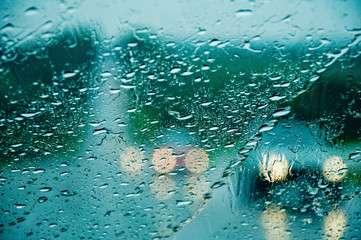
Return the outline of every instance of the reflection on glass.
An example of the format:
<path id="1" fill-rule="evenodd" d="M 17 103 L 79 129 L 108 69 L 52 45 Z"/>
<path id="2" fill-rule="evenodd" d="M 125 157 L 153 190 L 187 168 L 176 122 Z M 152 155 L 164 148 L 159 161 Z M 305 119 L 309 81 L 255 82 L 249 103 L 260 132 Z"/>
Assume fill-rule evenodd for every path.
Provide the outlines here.
<path id="1" fill-rule="evenodd" d="M 167 175 L 162 175 L 158 176 L 154 176 L 153 178 L 153 182 L 150 186 L 151 191 L 152 193 L 157 199 L 162 200 L 166 200 L 172 197 L 176 187 L 175 180 L 174 182 L 173 178 Z"/>
<path id="2" fill-rule="evenodd" d="M 337 182 L 343 179 L 344 179 L 347 174 L 348 168 L 346 164 L 343 160 L 343 159 L 337 156 L 333 156 L 333 157 L 328 158 L 323 165 L 322 169 L 322 173 L 325 178 L 326 179 L 331 182 Z"/>
<path id="3" fill-rule="evenodd" d="M 174 156 L 174 152 L 172 149 L 166 148 L 160 148 L 153 153 L 152 159 L 152 163 L 154 166 L 154 170 L 159 173 L 161 174 L 165 174 L 171 172 L 174 168 L 175 167 L 177 162 L 177 158 Z"/>
<path id="4" fill-rule="evenodd" d="M 325 218 L 324 221 L 324 239 L 329 240 L 337 240 L 343 237 L 347 223 L 347 220 L 345 215 L 342 210 L 343 209 L 336 209 L 328 214 Z"/>
<path id="5" fill-rule="evenodd" d="M 186 154 L 185 159 L 185 165 L 188 171 L 192 172 L 193 173 L 201 173 L 206 171 L 209 165 L 209 159 L 208 155 L 204 149 L 198 148 L 196 148 L 191 150 Z"/>
<path id="6" fill-rule="evenodd" d="M 264 153 L 262 156 L 262 161 L 259 166 L 259 169 L 261 174 L 267 181 L 272 182 L 285 180 L 288 174 L 289 170 L 289 164 L 287 160 L 283 154 L 268 153 Z"/>
<path id="7" fill-rule="evenodd" d="M 195 176 L 188 176 L 185 182 L 184 187 L 184 191 L 187 197 L 190 200 L 195 202 L 196 201 L 203 200 L 203 198 L 204 194 L 208 192 L 210 190 L 209 186 L 210 185 L 206 183 L 206 179 L 205 176 L 201 175 L 197 176 L 193 175 Z"/>
<path id="8" fill-rule="evenodd" d="M 144 154 L 137 148 L 133 146 L 124 149 L 120 156 L 121 164 L 122 169 L 127 173 L 133 174 L 135 173 L 139 173 L 144 164 L 143 162 L 144 156 Z"/>
<path id="9" fill-rule="evenodd" d="M 262 224 L 265 230 L 265 238 L 268 240 L 286 240 L 290 239 L 290 236 L 288 230 L 287 217 L 287 213 L 283 210 L 280 209 L 280 207 L 273 205 L 268 205 L 265 210 L 262 214 L 261 218 Z"/>
<path id="10" fill-rule="evenodd" d="M 164 239 L 170 236 L 172 232 L 172 229 L 170 228 L 172 221 L 169 217 L 167 212 L 166 209 L 164 209 L 160 211 L 155 213 L 155 220 L 152 224 L 154 225 L 154 231 L 149 234 L 155 238 L 152 239 Z"/>

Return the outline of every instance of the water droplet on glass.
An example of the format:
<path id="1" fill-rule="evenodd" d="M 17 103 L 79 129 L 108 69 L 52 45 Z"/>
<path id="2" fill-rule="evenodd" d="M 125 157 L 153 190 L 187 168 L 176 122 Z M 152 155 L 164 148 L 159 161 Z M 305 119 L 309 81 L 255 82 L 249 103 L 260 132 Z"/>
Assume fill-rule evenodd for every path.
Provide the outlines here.
<path id="1" fill-rule="evenodd" d="M 29 118 L 36 116 L 40 114 L 40 112 L 37 112 L 33 113 L 24 113 L 20 114 L 22 117 Z"/>
<path id="2" fill-rule="evenodd" d="M 171 75 L 172 74 L 174 74 L 179 72 L 180 71 L 182 70 L 179 68 L 175 68 L 177 67 L 173 68 L 170 70 Z"/>
<path id="3" fill-rule="evenodd" d="M 104 72 L 100 74 L 102 75 L 100 76 L 105 77 L 109 77 L 113 75 L 109 72 Z"/>
<path id="4" fill-rule="evenodd" d="M 271 115 L 276 118 L 279 117 L 285 116 L 289 114 L 291 112 L 290 107 L 286 107 L 286 108 L 278 110 Z"/>
<path id="5" fill-rule="evenodd" d="M 235 16 L 238 18 L 245 17 L 253 15 L 253 11 L 249 9 L 243 9 L 236 11 Z"/>
<path id="6" fill-rule="evenodd" d="M 34 7 L 31 7 L 25 10 L 25 15 L 28 16 L 32 16 L 38 14 L 38 8 Z"/>
<path id="7" fill-rule="evenodd" d="M 64 78 L 69 78 L 73 77 L 78 73 L 74 72 L 67 72 L 63 73 L 63 75 Z"/>
<path id="8" fill-rule="evenodd" d="M 45 169 L 37 169 L 33 170 L 33 173 L 36 174 L 45 172 Z"/>
<path id="9" fill-rule="evenodd" d="M 45 188 L 41 188 L 40 191 L 43 192 L 48 192 L 52 190 L 52 188 L 50 187 L 43 187 Z"/>
<path id="10" fill-rule="evenodd" d="M 49 199 L 46 197 L 41 197 L 37 200 L 39 203 L 43 203 L 47 201 Z"/>
<path id="11" fill-rule="evenodd" d="M 179 207 L 191 205 L 193 202 L 194 201 L 183 201 L 179 200 L 178 202 L 177 200 L 177 206 Z"/>
<path id="12" fill-rule="evenodd" d="M 17 209 L 21 209 L 26 207 L 28 205 L 24 204 L 15 204 L 15 206 Z"/>

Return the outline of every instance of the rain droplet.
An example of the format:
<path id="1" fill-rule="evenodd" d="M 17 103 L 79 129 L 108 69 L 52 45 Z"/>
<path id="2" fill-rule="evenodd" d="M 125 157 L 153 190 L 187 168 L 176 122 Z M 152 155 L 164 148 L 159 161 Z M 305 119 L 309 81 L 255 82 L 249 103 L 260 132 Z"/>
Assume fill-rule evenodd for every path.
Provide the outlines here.
<path id="1" fill-rule="evenodd" d="M 43 187 L 45 188 L 41 188 L 40 191 L 43 192 L 48 192 L 52 190 L 52 188 L 50 187 Z"/>
<path id="2" fill-rule="evenodd" d="M 109 72 L 105 72 L 100 74 L 102 75 L 100 76 L 105 77 L 110 77 L 112 74 Z"/>
<path id="3" fill-rule="evenodd" d="M 361 154 L 357 152 L 355 153 L 350 154 L 349 159 L 354 160 L 360 157 L 361 155 Z"/>
<path id="4" fill-rule="evenodd" d="M 66 78 L 70 78 L 76 75 L 78 73 L 72 72 L 65 72 L 64 74 L 63 72 L 63 77 Z"/>
<path id="5" fill-rule="evenodd" d="M 309 194 L 314 195 L 316 195 L 318 193 L 319 189 L 317 188 L 311 188 L 308 190 Z"/>
<path id="6" fill-rule="evenodd" d="M 121 90 L 119 89 L 110 89 L 110 93 L 112 94 L 116 94 L 121 92 Z"/>
<path id="7" fill-rule="evenodd" d="M 49 226 L 50 228 L 55 227 L 58 225 L 56 223 L 53 223 L 49 224 Z"/>
<path id="8" fill-rule="evenodd" d="M 182 72 L 181 76 L 189 76 L 193 74 L 193 72 L 187 71 L 183 73 Z"/>
<path id="9" fill-rule="evenodd" d="M 291 112 L 290 107 L 286 107 L 288 108 L 278 110 L 271 115 L 276 118 L 279 117 L 285 116 L 289 114 Z"/>
<path id="10" fill-rule="evenodd" d="M 52 21 L 48 21 L 41 26 L 41 30 L 44 31 L 48 30 L 52 28 L 54 24 L 53 25 Z"/>
<path id="11" fill-rule="evenodd" d="M 14 29 L 14 26 L 10 23 L 7 24 L 1 28 L 0 27 L 0 32 L 10 31 Z"/>
<path id="12" fill-rule="evenodd" d="M 38 8 L 34 7 L 31 7 L 25 10 L 25 15 L 28 16 L 33 16 L 37 14 L 38 14 Z"/>
<path id="13" fill-rule="evenodd" d="M 205 102 L 200 104 L 202 106 L 208 106 L 212 104 L 212 102 Z"/>
<path id="14" fill-rule="evenodd" d="M 325 182 L 319 181 L 318 185 L 319 187 L 319 188 L 323 189 L 327 187 L 328 187 L 329 183 L 327 182 L 323 183 Z"/>
<path id="15" fill-rule="evenodd" d="M 35 174 L 42 173 L 46 171 L 43 169 L 36 169 L 32 172 Z"/>
<path id="16" fill-rule="evenodd" d="M 135 74 L 135 72 L 130 72 L 132 73 L 127 73 L 126 76 L 128 78 L 130 78 L 134 76 Z"/>
<path id="17" fill-rule="evenodd" d="M 342 168 L 337 171 L 339 173 L 337 174 L 342 174 L 346 172 L 348 172 L 348 168 Z"/>
<path id="18" fill-rule="evenodd" d="M 29 118 L 33 117 L 39 114 L 40 114 L 40 112 L 36 112 L 34 113 L 24 113 L 20 114 L 22 117 Z"/>
<path id="19" fill-rule="evenodd" d="M 120 85 L 121 88 L 125 89 L 129 89 L 136 88 L 136 86 L 132 85 Z"/>
<path id="20" fill-rule="evenodd" d="M 283 99 L 287 97 L 285 96 L 273 96 L 269 98 L 271 101 L 278 101 Z"/>
<path id="21" fill-rule="evenodd" d="M 93 127 L 98 127 L 100 125 L 105 123 L 106 122 L 104 119 L 103 121 L 97 122 L 89 122 L 89 125 Z"/>
<path id="22" fill-rule="evenodd" d="M 41 197 L 37 200 L 39 203 L 43 203 L 47 201 L 49 199 L 46 197 Z"/>
<path id="23" fill-rule="evenodd" d="M 93 135 L 104 134 L 102 133 L 107 133 L 107 129 L 103 128 L 101 129 L 97 129 L 93 131 Z"/>
<path id="24" fill-rule="evenodd" d="M 216 46 L 221 43 L 221 41 L 217 39 L 212 39 L 214 40 L 211 40 L 209 45 L 212 46 Z"/>
<path id="25" fill-rule="evenodd" d="M 250 16 L 253 15 L 253 11 L 249 9 L 243 9 L 236 11 L 235 15 L 237 18 Z"/>
<path id="26" fill-rule="evenodd" d="M 18 144 L 11 145 L 12 148 L 16 148 L 22 146 L 23 144 L 22 143 L 18 143 Z"/>
<path id="27" fill-rule="evenodd" d="M 215 183 L 211 186 L 211 189 L 216 189 L 226 184 L 223 182 L 217 182 Z"/>
<path id="28" fill-rule="evenodd" d="M 17 209 L 21 209 L 27 206 L 26 204 L 15 204 L 15 206 Z"/>
<path id="29" fill-rule="evenodd" d="M 273 129 L 274 127 L 275 126 L 264 125 L 266 126 L 262 126 L 259 130 L 260 133 L 269 131 Z"/>
<path id="30" fill-rule="evenodd" d="M 191 201 L 177 201 L 177 205 L 178 207 L 191 205 L 193 202 Z"/>
<path id="31" fill-rule="evenodd" d="M 225 148 L 230 148 L 235 147 L 235 143 L 233 141 L 232 143 L 227 144 L 226 143 Z"/>
<path id="32" fill-rule="evenodd" d="M 179 72 L 180 70 L 181 72 L 181 69 L 176 67 L 174 69 L 173 67 L 170 71 L 171 74 L 174 74 Z"/>
<path id="33" fill-rule="evenodd" d="M 61 195 L 64 196 L 73 196 L 77 194 L 76 192 L 72 192 L 68 190 L 63 190 L 62 192 L 61 190 Z"/>
<path id="34" fill-rule="evenodd" d="M 108 184 L 104 184 L 99 187 L 101 189 L 109 187 L 108 186 Z"/>
<path id="35" fill-rule="evenodd" d="M 308 81 L 313 82 L 314 82 L 318 80 L 320 76 L 316 75 L 314 76 Z"/>

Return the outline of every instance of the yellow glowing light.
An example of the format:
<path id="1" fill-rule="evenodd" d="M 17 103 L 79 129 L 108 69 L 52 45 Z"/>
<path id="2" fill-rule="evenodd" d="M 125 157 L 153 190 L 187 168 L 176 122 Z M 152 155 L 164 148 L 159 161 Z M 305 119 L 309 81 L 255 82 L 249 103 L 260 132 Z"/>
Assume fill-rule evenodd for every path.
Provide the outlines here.
<path id="1" fill-rule="evenodd" d="M 123 170 L 129 173 L 135 173 L 139 171 L 142 167 L 144 163 L 143 164 L 144 155 L 139 149 L 133 146 L 132 147 L 128 147 L 124 149 L 120 156 L 121 164 Z"/>
<path id="2" fill-rule="evenodd" d="M 176 184 L 172 178 L 166 175 L 161 175 L 163 176 L 157 176 L 153 177 L 153 181 L 154 181 L 150 186 L 151 191 L 153 195 L 157 198 L 161 200 L 166 200 L 170 198 L 175 191 Z"/>
<path id="3" fill-rule="evenodd" d="M 330 157 L 332 158 L 327 159 L 323 165 L 322 170 L 323 176 L 329 181 L 333 182 L 337 182 L 341 180 L 347 175 L 347 171 L 348 169 L 346 164 L 341 158 L 337 156 Z"/>
<path id="4" fill-rule="evenodd" d="M 285 180 L 287 176 L 289 171 L 289 164 L 287 160 L 284 155 L 271 153 L 266 154 L 266 153 L 262 155 L 262 161 L 259 167 L 260 172 L 264 177 L 267 181 L 272 182 Z"/>
<path id="5" fill-rule="evenodd" d="M 329 240 L 337 240 L 343 237 L 347 223 L 347 220 L 342 210 L 338 209 L 336 210 L 331 212 L 325 217 L 324 222 L 324 239 Z"/>
<path id="6" fill-rule="evenodd" d="M 290 239 L 290 236 L 288 230 L 287 218 L 287 214 L 286 212 L 281 210 L 278 206 L 271 205 L 270 204 L 262 214 L 261 218 L 263 226 L 266 231 L 265 234 L 265 238 L 268 240 L 286 240 Z"/>
<path id="7" fill-rule="evenodd" d="M 196 176 L 192 175 L 194 176 L 188 176 L 188 177 L 184 185 L 184 191 L 186 195 L 189 199 L 190 200 L 194 201 L 198 200 L 202 200 L 205 193 L 209 192 L 210 189 L 209 184 L 207 184 L 205 176 L 201 175 Z"/>
<path id="8" fill-rule="evenodd" d="M 172 150 L 168 148 L 162 148 L 158 150 L 157 150 L 153 153 L 152 162 L 155 171 L 161 174 L 165 174 L 171 172 L 174 168 L 175 167 L 177 162 L 177 158 L 172 154 L 174 154 L 173 150 Z"/>
<path id="9" fill-rule="evenodd" d="M 200 173 L 204 172 L 208 169 L 209 163 L 209 159 L 208 155 L 205 151 L 205 150 L 200 148 L 196 148 L 191 150 L 186 154 L 185 159 L 185 166 L 187 169 L 189 171 L 193 173 Z"/>

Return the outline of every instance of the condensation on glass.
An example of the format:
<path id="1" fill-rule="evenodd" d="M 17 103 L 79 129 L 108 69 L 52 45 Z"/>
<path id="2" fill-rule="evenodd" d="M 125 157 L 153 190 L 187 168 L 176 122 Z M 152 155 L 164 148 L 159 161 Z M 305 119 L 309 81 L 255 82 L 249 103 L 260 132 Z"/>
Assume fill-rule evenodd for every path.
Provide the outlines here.
<path id="1" fill-rule="evenodd" d="M 284 0 L 214 1 L 59 1 L 54 0 L 41 3 L 34 1 L 1 1 L 0 51 L 0 239 L 328 239 L 359 239 L 361 204 L 361 3 L 357 1 L 288 1 Z"/>

